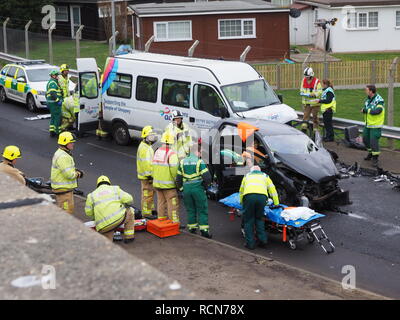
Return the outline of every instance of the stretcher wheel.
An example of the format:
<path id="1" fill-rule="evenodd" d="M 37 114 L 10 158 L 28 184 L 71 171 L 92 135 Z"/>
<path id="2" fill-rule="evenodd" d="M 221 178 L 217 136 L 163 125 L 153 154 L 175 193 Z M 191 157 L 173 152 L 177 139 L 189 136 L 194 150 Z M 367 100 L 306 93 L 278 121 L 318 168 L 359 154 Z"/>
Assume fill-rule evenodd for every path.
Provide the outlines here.
<path id="1" fill-rule="evenodd" d="M 288 242 L 289 246 L 292 250 L 296 250 L 297 248 L 297 246 L 294 240 L 289 240 Z"/>
<path id="2" fill-rule="evenodd" d="M 314 243 L 315 239 L 315 237 L 313 235 L 309 234 L 307 234 L 307 239 L 310 244 Z"/>

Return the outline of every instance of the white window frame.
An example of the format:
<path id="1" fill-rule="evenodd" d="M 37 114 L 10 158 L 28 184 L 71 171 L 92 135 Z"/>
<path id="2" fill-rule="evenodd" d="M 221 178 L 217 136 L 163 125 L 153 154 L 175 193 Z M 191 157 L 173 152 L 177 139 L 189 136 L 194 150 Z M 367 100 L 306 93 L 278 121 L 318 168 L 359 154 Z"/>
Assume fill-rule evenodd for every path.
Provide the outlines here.
<path id="1" fill-rule="evenodd" d="M 256 38 L 256 18 L 239 18 L 235 19 L 218 19 L 218 38 L 219 40 L 230 39 L 245 39 Z M 223 21 L 234 21 L 236 20 L 240 20 L 241 22 L 241 36 L 226 36 L 222 37 L 220 27 L 221 27 L 220 22 Z M 253 23 L 253 34 L 251 35 L 244 35 L 244 22 L 247 21 L 252 21 Z"/>
<path id="2" fill-rule="evenodd" d="M 395 27 L 396 29 L 400 29 L 400 10 L 395 10 Z M 397 15 L 399 15 L 399 24 L 397 24 Z"/>
<path id="3" fill-rule="evenodd" d="M 111 5 L 110 7 L 106 6 L 98 6 L 98 12 L 99 18 L 106 18 L 111 17 Z M 120 16 L 121 14 L 121 7 L 119 5 L 115 5 L 115 14 L 116 16 Z M 103 10 L 101 9 L 109 9 L 109 13 L 108 11 L 107 15 L 103 14 Z"/>
<path id="4" fill-rule="evenodd" d="M 192 21 L 190 20 L 178 20 L 176 21 L 157 21 L 153 22 L 153 33 L 155 37 L 153 42 L 165 42 L 184 41 L 192 41 Z M 188 22 L 189 24 L 190 32 L 190 36 L 187 38 L 175 38 L 171 39 L 169 38 L 168 29 L 168 24 L 171 23 L 177 23 L 180 22 Z M 162 24 L 166 25 L 166 39 L 159 39 L 157 35 L 157 25 L 159 25 Z"/>
<path id="5" fill-rule="evenodd" d="M 75 39 L 75 32 L 74 27 L 82 24 L 82 23 L 81 7 L 77 6 L 73 5 L 75 6 L 70 6 L 70 15 L 71 19 L 70 23 L 71 27 L 71 38 Z M 78 8 L 79 10 L 79 24 L 76 24 L 74 20 L 73 13 L 73 9 L 77 9 Z"/>
<path id="6" fill-rule="evenodd" d="M 56 12 L 56 21 L 61 22 L 68 22 L 69 20 L 69 13 L 68 6 L 55 6 Z M 67 17 L 66 19 L 61 19 L 57 18 L 57 9 L 61 9 L 61 8 L 65 9 L 66 12 L 65 13 Z"/>
<path id="7" fill-rule="evenodd" d="M 379 11 L 364 11 L 354 12 L 348 11 L 350 12 L 347 12 L 347 22 L 349 18 L 348 17 L 350 15 L 355 15 L 355 26 L 353 27 L 349 27 L 348 23 L 346 29 L 347 30 L 351 31 L 374 30 L 378 30 L 379 28 Z M 370 27 L 370 13 L 377 13 L 378 22 L 378 26 L 376 27 Z M 359 24 L 360 15 L 364 15 L 362 14 L 366 14 L 366 26 L 360 27 Z"/>

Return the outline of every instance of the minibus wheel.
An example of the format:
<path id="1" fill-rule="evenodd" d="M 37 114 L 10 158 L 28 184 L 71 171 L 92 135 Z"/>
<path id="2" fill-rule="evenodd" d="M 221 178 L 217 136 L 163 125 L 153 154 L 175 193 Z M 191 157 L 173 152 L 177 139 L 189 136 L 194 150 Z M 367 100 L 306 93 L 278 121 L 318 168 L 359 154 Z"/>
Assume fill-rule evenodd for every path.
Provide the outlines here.
<path id="1" fill-rule="evenodd" d="M 128 145 L 130 141 L 131 138 L 127 126 L 120 122 L 116 122 L 118 123 L 113 124 L 112 129 L 113 137 L 118 145 Z"/>

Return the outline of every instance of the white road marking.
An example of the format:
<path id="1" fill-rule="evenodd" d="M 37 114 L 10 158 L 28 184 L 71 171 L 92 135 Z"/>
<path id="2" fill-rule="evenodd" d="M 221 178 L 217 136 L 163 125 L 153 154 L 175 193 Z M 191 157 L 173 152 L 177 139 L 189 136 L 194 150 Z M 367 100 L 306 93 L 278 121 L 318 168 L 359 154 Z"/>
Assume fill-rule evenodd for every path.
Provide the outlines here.
<path id="1" fill-rule="evenodd" d="M 122 155 L 132 158 L 136 159 L 136 156 L 122 152 L 118 151 L 105 147 L 101 146 L 91 143 L 87 143 L 87 144 L 96 148 L 98 148 L 106 151 L 111 152 Z"/>

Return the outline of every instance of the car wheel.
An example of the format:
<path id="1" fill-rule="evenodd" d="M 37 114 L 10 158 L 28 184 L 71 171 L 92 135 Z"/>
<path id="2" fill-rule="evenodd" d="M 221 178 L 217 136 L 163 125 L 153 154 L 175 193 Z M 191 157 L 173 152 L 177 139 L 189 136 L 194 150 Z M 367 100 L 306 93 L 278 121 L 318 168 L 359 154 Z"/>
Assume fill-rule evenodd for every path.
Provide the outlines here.
<path id="1" fill-rule="evenodd" d="M 38 110 L 37 105 L 36 107 L 36 103 L 32 94 L 28 94 L 27 98 L 27 102 L 26 103 L 27 107 L 30 112 L 37 112 Z"/>
<path id="2" fill-rule="evenodd" d="M 118 122 L 114 124 L 112 128 L 113 137 L 118 145 L 124 145 L 122 146 L 128 145 L 131 140 L 131 138 L 127 126 L 120 122 Z"/>
<path id="3" fill-rule="evenodd" d="M 3 88 L 5 87 L 0 87 L 0 102 L 5 103 L 3 102 L 7 102 L 7 98 L 5 89 Z"/>

